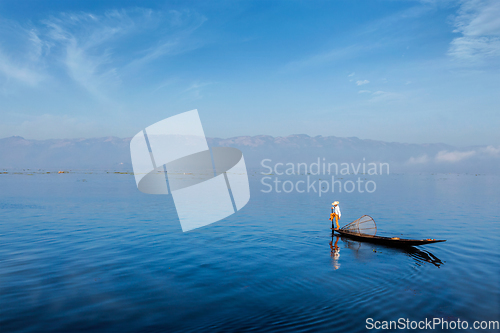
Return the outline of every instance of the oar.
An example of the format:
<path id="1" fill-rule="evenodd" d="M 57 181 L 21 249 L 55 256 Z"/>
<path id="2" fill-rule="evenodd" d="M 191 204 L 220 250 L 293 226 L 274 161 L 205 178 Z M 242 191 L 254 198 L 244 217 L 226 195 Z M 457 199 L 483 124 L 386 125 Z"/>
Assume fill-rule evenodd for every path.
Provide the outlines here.
<path id="1" fill-rule="evenodd" d="M 332 234 L 334 234 L 334 229 L 335 231 L 334 226 L 334 222 L 333 221 L 334 219 L 331 214 L 332 226 Z M 331 209 L 331 213 L 333 214 L 333 206 Z"/>

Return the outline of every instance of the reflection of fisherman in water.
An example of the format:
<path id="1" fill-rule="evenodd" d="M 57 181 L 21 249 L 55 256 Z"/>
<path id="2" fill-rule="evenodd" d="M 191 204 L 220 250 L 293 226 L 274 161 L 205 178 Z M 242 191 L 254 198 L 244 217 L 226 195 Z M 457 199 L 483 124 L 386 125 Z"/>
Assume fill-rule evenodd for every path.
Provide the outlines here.
<path id="1" fill-rule="evenodd" d="M 340 266 L 338 259 L 340 255 L 340 250 L 338 244 L 338 243 L 340 236 L 336 235 L 335 237 L 336 237 L 335 243 L 333 245 L 333 238 L 334 236 L 332 234 L 332 240 L 330 243 L 331 252 L 331 256 L 333 259 L 333 263 L 334 269 L 338 269 Z"/>

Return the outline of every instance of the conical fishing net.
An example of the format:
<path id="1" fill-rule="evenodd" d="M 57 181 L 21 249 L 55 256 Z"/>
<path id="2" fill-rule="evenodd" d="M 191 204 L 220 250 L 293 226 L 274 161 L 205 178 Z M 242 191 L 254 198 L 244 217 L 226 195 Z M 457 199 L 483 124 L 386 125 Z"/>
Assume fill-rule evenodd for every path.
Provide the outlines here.
<path id="1" fill-rule="evenodd" d="M 347 231 L 351 233 L 360 234 L 370 235 L 375 236 L 377 229 L 376 224 L 372 217 L 368 216 L 369 215 L 365 215 L 341 228 L 341 230 Z"/>

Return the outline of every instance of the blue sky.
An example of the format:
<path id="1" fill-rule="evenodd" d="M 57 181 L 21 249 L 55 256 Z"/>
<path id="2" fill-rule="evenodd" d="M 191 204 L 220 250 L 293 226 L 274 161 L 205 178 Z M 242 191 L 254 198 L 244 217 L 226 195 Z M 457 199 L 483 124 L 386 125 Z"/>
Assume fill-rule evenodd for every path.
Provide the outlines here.
<path id="1" fill-rule="evenodd" d="M 279 136 L 293 134 L 355 136 L 365 139 L 418 143 L 437 142 L 459 145 L 500 144 L 500 1 L 458 0 L 405 1 L 389 0 L 339 1 L 184 1 L 162 2 L 107 1 L 0 1 L 0 137 L 15 135 L 36 139 L 109 136 L 129 137 L 156 121 L 189 110 L 198 109 L 207 136 L 222 137 L 265 134 Z"/>

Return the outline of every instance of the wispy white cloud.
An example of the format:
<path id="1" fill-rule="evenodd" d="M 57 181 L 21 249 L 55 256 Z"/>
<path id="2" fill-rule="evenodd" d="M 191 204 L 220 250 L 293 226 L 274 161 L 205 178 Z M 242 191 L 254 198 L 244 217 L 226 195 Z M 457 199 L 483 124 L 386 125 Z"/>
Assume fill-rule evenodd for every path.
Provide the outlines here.
<path id="1" fill-rule="evenodd" d="M 397 38 L 388 38 L 384 39 L 371 40 L 367 42 L 341 46 L 314 54 L 301 59 L 289 62 L 285 67 L 286 70 L 295 70 L 350 60 L 356 57 L 365 55 L 369 52 L 379 50 L 394 44 L 398 44 L 402 41 Z M 386 34 L 389 32 L 394 32 L 396 26 L 407 20 L 414 20 L 433 10 L 435 6 L 434 0 L 421 0 L 420 4 L 411 7 L 382 18 L 370 21 L 366 24 L 359 25 L 357 29 L 348 32 L 355 39 L 363 38 L 365 36 L 372 36 L 375 32 Z M 351 73 L 348 77 L 353 77 L 356 73 Z"/>
<path id="2" fill-rule="evenodd" d="M 130 68 L 136 68 L 167 55 L 175 55 L 199 48 L 204 45 L 204 41 L 192 41 L 188 42 L 188 37 L 196 30 L 206 22 L 206 17 L 193 13 L 184 13 L 177 11 L 170 11 L 174 25 L 183 28 L 171 34 L 167 34 L 160 39 L 152 46 L 140 52 L 140 56 L 132 61 L 128 66 Z"/>
<path id="3" fill-rule="evenodd" d="M 214 82 L 194 82 L 186 89 L 181 93 L 190 93 L 192 98 L 199 99 L 203 97 L 201 93 L 202 92 L 202 88 L 206 87 L 206 86 L 214 84 Z"/>
<path id="4" fill-rule="evenodd" d="M 46 37 L 52 44 L 52 53 L 63 65 L 70 77 L 95 97 L 106 100 L 106 91 L 112 86 L 120 82 L 117 70 L 113 63 L 111 43 L 113 39 L 134 29 L 134 22 L 127 13 L 114 11 L 99 17 L 90 13 L 68 14 L 64 13 L 57 17 L 52 17 L 42 21 L 46 28 Z"/>
<path id="5" fill-rule="evenodd" d="M 369 100 L 372 102 L 390 102 L 402 99 L 404 95 L 397 93 L 385 91 L 376 91 L 372 93 L 372 98 Z"/>
<path id="6" fill-rule="evenodd" d="M 151 94 L 153 94 L 162 89 L 173 84 L 176 80 L 172 78 L 165 80 L 162 82 L 155 88 L 151 91 Z"/>
<path id="7" fill-rule="evenodd" d="M 29 64 L 16 62 L 12 59 L 0 51 L 0 73 L 7 79 L 13 79 L 29 85 L 35 85 L 43 79 L 43 75 L 34 69 L 30 68 Z"/>
<path id="8" fill-rule="evenodd" d="M 500 1 L 496 0 L 463 0 L 454 22 L 455 29 L 453 32 L 462 34 L 451 41 L 448 53 L 451 57 L 462 62 L 473 63 L 478 63 L 489 60 L 497 61 L 500 56 Z"/>
<path id="9" fill-rule="evenodd" d="M 455 32 L 460 32 L 468 36 L 475 36 L 496 35 L 500 35 L 500 23 L 499 19 L 500 9 L 500 3 L 496 0 L 462 0 L 461 3 L 462 4 L 455 21 L 456 28 Z"/>
<path id="10" fill-rule="evenodd" d="M 475 63 L 488 59 L 493 59 L 498 56 L 500 56 L 500 38 L 496 37 L 461 37 L 459 38 L 455 38 L 451 43 L 449 51 L 450 55 L 458 60 Z"/>
<path id="11" fill-rule="evenodd" d="M 349 73 L 348 77 L 352 77 L 356 74 L 354 72 L 350 74 Z"/>
<path id="12" fill-rule="evenodd" d="M 367 84 L 371 81 L 367 80 L 359 80 L 355 82 L 357 83 L 356 84 L 359 86 Z"/>
<path id="13" fill-rule="evenodd" d="M 427 154 L 425 154 L 418 157 L 410 157 L 410 158 L 407 162 L 407 164 L 424 164 L 428 163 L 430 159 L 429 158 Z"/>
<path id="14" fill-rule="evenodd" d="M 131 67 L 136 72 L 152 61 L 157 60 L 163 57 L 188 51 L 200 46 L 200 42 L 190 42 L 190 36 L 207 20 L 197 13 L 176 11 L 158 12 L 147 9 L 136 8 L 128 10 L 114 10 L 99 14 L 81 12 L 77 13 L 59 13 L 42 20 L 27 28 L 15 22 L 6 22 L 0 21 L 0 25 L 8 25 L 9 33 L 4 36 L 0 34 L 0 76 L 33 85 L 37 84 L 44 78 L 53 75 L 60 79 L 61 69 L 75 82 L 97 99 L 108 100 L 111 91 L 122 83 L 125 76 L 130 74 Z M 6 52 L 7 48 L 1 48 L 4 37 L 12 38 L 13 34 L 17 37 L 15 45 L 22 44 L 27 46 L 22 50 L 16 50 L 18 54 L 11 52 Z M 51 74 L 43 72 L 45 63 L 50 63 Z M 129 52 L 127 45 L 134 44 L 134 52 Z"/>
<path id="15" fill-rule="evenodd" d="M 346 47 L 338 48 L 326 52 L 322 52 L 305 58 L 300 60 L 289 62 L 285 67 L 285 69 L 290 70 L 296 70 L 311 67 L 325 65 L 323 64 L 344 60 L 349 58 L 353 55 L 357 54 L 366 48 L 359 45 L 351 45 Z"/>
<path id="16" fill-rule="evenodd" d="M 451 151 L 453 152 L 445 151 L 439 151 L 435 158 L 436 162 L 444 162 L 453 163 L 461 161 L 469 158 L 475 155 L 476 155 L 476 151 L 473 150 L 469 151 Z"/>
<path id="17" fill-rule="evenodd" d="M 108 12 L 100 16 L 88 13 L 72 14 L 62 14 L 44 21 L 48 29 L 48 36 L 61 48 L 61 58 L 71 78 L 82 86 L 93 95 L 101 99 L 105 99 L 107 90 L 111 87 L 119 85 L 121 81 L 120 71 L 125 67 L 132 66 L 136 69 L 152 61 L 170 53 L 180 52 L 183 40 L 199 26 L 203 20 L 199 20 L 194 24 L 186 24 L 186 28 L 182 26 L 183 16 L 179 12 L 157 13 L 147 9 L 137 9 L 129 11 L 124 10 Z M 152 28 L 159 29 L 163 20 L 178 28 L 173 34 L 165 33 L 162 40 L 154 46 L 145 45 L 143 50 L 127 61 L 116 49 L 120 48 L 120 40 L 147 32 Z"/>
<path id="18" fill-rule="evenodd" d="M 40 40 L 37 30 L 24 27 L 15 22 L 7 20 L 0 20 L 0 29 L 2 32 L 0 35 L 0 82 L 8 83 L 16 82 L 34 86 L 44 79 L 43 65 L 42 56 L 46 46 L 44 42 Z M 9 47 L 9 43 L 15 42 L 16 48 Z M 8 41 L 9 37 L 12 40 Z"/>
<path id="19" fill-rule="evenodd" d="M 386 102 L 391 102 L 399 100 L 405 97 L 403 95 L 399 93 L 384 91 L 359 90 L 357 94 L 365 94 L 369 98 L 368 101 L 373 103 Z"/>
<path id="20" fill-rule="evenodd" d="M 488 146 L 487 147 L 482 149 L 482 152 L 487 154 L 491 156 L 498 157 L 500 157 L 500 147 Z"/>

